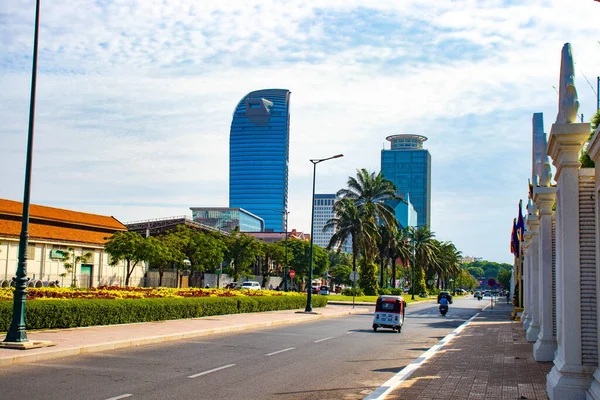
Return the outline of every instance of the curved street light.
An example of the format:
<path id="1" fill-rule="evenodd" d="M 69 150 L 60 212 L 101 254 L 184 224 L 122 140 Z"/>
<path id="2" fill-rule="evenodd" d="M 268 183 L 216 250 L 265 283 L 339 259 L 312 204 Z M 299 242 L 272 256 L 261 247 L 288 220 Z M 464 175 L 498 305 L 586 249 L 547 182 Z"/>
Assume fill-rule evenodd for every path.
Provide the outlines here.
<path id="1" fill-rule="evenodd" d="M 318 163 L 332 159 L 344 157 L 342 153 L 334 156 L 322 159 L 311 159 L 310 162 L 313 163 L 313 182 L 311 203 L 311 222 L 310 237 L 309 268 L 309 272 L 307 281 L 309 286 L 307 290 L 307 302 L 305 312 L 312 312 L 312 286 L 313 264 L 313 237 L 314 215 L 315 182 L 316 172 L 316 166 Z"/>

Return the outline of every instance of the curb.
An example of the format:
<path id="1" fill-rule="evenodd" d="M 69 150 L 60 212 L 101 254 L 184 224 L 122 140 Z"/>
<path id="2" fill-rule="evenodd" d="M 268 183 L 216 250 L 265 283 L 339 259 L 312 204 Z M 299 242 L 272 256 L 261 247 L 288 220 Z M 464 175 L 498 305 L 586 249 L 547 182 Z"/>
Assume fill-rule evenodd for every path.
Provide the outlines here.
<path id="1" fill-rule="evenodd" d="M 16 364 L 28 363 L 53 359 L 119 349 L 137 347 L 152 344 L 162 343 L 213 335 L 218 334 L 244 331 L 307 322 L 321 319 L 330 318 L 362 313 L 366 311 L 365 309 L 352 309 L 326 314 L 309 314 L 302 316 L 280 320 L 250 323 L 243 325 L 238 325 L 223 327 L 199 329 L 199 330 L 153 336 L 149 336 L 133 339 L 92 344 L 73 347 L 60 348 L 54 347 L 46 347 L 36 353 L 24 354 L 18 354 L 0 358 L 0 367 Z M 28 350 L 13 350 L 22 353 Z M 100 326 L 103 327 L 110 328 L 110 326 Z"/>

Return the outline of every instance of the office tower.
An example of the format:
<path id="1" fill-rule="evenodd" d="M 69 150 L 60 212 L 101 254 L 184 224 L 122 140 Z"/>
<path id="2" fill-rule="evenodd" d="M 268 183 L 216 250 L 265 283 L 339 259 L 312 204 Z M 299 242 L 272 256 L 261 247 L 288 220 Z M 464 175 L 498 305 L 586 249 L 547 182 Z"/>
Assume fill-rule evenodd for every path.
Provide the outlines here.
<path id="1" fill-rule="evenodd" d="M 334 204 L 337 199 L 336 194 L 315 194 L 314 201 L 314 205 L 313 244 L 325 248 L 328 246 L 330 240 L 333 235 L 334 231 L 333 227 L 323 230 L 327 222 L 335 216 L 334 209 Z M 342 251 L 349 253 L 352 253 L 351 240 L 349 237 L 342 245 Z"/>
<path id="2" fill-rule="evenodd" d="M 289 146 L 289 104 L 291 92 L 285 89 L 266 89 L 252 92 L 243 97 L 236 107 L 233 115 L 230 133 L 229 194 L 229 208 L 241 208 L 263 219 L 265 223 L 265 231 L 282 232 L 285 228 L 285 213 L 287 207 Z"/>
<path id="3" fill-rule="evenodd" d="M 399 195 L 409 197 L 417 213 L 417 226 L 430 225 L 431 197 L 431 155 L 423 146 L 423 142 L 428 139 L 424 136 L 412 134 L 398 134 L 386 137 L 391 145 L 389 150 L 383 149 L 381 153 L 381 171 L 384 177 L 395 184 Z"/>

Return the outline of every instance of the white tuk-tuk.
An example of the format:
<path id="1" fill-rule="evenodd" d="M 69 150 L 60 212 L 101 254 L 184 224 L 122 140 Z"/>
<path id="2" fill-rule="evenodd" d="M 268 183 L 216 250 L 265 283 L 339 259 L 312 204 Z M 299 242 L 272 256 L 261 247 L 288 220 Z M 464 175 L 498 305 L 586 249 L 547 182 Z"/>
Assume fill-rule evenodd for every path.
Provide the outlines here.
<path id="1" fill-rule="evenodd" d="M 384 295 L 380 295 L 376 303 L 375 313 L 373 321 L 373 329 L 375 332 L 379 328 L 388 328 L 396 331 L 400 333 L 404 322 L 404 318 L 406 303 L 402 296 Z"/>

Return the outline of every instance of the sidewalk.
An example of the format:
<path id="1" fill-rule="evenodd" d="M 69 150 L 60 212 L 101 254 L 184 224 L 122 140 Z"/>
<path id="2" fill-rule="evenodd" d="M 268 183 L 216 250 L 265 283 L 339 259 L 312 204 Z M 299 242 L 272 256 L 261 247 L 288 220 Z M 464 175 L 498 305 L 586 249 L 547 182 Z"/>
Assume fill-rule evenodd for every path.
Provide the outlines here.
<path id="1" fill-rule="evenodd" d="M 491 311 L 488 307 L 474 319 L 455 337 L 430 358 L 419 366 L 416 370 L 385 398 L 390 399 L 440 400 L 447 399 L 547 399 L 546 390 L 546 375 L 553 366 L 553 362 L 536 362 L 532 355 L 533 344 L 526 341 L 522 323 L 510 320 L 513 306 L 499 301 Z"/>
<path id="2" fill-rule="evenodd" d="M 314 308 L 312 313 L 305 313 L 294 310 L 228 315 L 189 319 L 93 327 L 28 332 L 27 336 L 30 341 L 52 341 L 56 346 L 24 350 L 0 348 L 0 367 L 15 364 L 32 362 L 82 354 L 178 340 L 182 339 L 222 333 L 256 329 L 273 326 L 292 324 L 327 318 L 339 317 L 345 315 L 372 312 L 372 308 L 342 306 L 344 305 L 329 305 L 322 308 Z"/>

